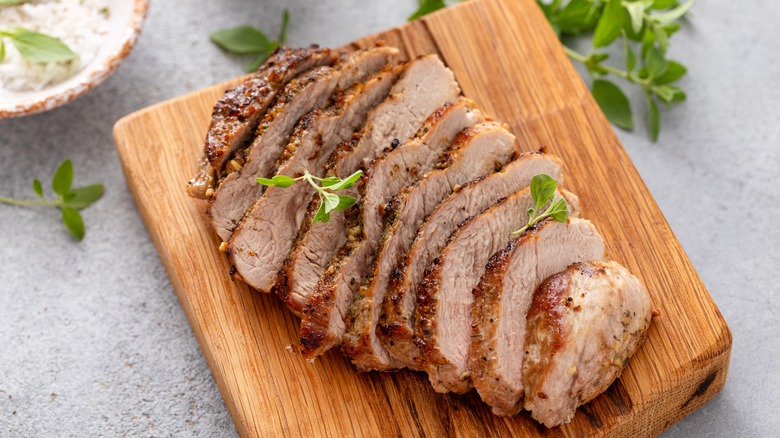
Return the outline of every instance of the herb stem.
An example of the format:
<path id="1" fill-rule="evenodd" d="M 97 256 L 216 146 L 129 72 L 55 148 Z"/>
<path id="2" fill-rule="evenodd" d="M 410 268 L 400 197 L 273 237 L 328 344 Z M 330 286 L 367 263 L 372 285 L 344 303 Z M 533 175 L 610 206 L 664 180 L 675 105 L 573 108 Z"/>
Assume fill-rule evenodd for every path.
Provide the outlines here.
<path id="1" fill-rule="evenodd" d="M 309 170 L 304 170 L 304 175 L 298 178 L 300 178 L 306 181 L 318 192 L 322 192 L 324 188 L 322 188 L 316 184 L 314 180 L 312 175 L 307 171 Z"/>
<path id="2" fill-rule="evenodd" d="M 641 82 L 634 78 L 630 77 L 627 72 L 613 67 L 608 65 L 602 64 L 598 64 L 603 70 L 628 80 L 632 82 Z M 581 63 L 586 64 L 589 62 L 591 57 L 583 55 L 564 45 L 563 46 L 564 50 L 567 55 L 571 58 Z"/>
<path id="3" fill-rule="evenodd" d="M 586 63 L 588 58 L 584 55 L 581 54 L 577 52 L 565 45 L 563 45 L 563 48 L 566 54 L 571 58 L 581 63 Z"/>
<path id="4" fill-rule="evenodd" d="M 8 198 L 0 197 L 0 203 L 22 206 L 42 206 L 59 205 L 61 201 L 57 200 L 48 201 L 36 200 L 20 200 Z"/>

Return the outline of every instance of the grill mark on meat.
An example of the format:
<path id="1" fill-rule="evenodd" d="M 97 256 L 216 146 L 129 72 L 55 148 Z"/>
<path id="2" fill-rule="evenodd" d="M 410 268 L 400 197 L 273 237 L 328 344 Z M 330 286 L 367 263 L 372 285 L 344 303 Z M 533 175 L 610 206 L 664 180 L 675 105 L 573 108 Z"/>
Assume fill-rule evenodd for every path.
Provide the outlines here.
<path id="1" fill-rule="evenodd" d="M 314 46 L 300 49 L 278 48 L 256 72 L 239 85 L 227 91 L 214 107 L 211 121 L 204 145 L 204 157 L 195 176 L 188 185 L 188 191 L 193 197 L 206 198 L 208 189 L 214 189 L 215 178 L 209 176 L 213 174 L 220 175 L 227 161 L 237 149 L 241 148 L 248 142 L 269 106 L 275 99 L 278 91 L 292 79 L 310 69 L 325 65 L 332 65 L 338 57 L 336 52 Z"/>
<path id="2" fill-rule="evenodd" d="M 296 184 L 286 188 L 269 187 L 246 215 L 230 241 L 230 249 L 238 248 L 237 252 L 232 252 L 231 260 L 246 281 L 258 290 L 269 291 L 274 287 L 280 270 L 288 256 L 304 217 L 308 201 L 316 192 L 309 184 Z M 300 122 L 286 152 L 287 156 L 276 174 L 297 177 L 307 170 L 316 177 L 324 176 L 326 162 L 340 143 L 351 138 L 352 134 L 363 125 L 369 111 L 386 98 L 401 70 L 397 68 L 378 73 L 367 82 L 357 84 L 340 97 L 341 104 L 325 110 L 315 110 Z M 240 251 L 256 247 L 264 247 L 264 251 L 258 251 L 254 254 L 247 254 Z"/>
<path id="3" fill-rule="evenodd" d="M 348 330 L 346 334 L 343 350 L 357 366 L 366 369 L 386 369 L 402 365 L 389 356 L 376 335 L 376 327 L 379 321 L 382 302 L 386 293 L 388 281 L 393 268 L 410 247 L 424 218 L 457 186 L 495 170 L 496 164 L 503 165 L 517 154 L 514 136 L 500 124 L 493 122 L 484 122 L 461 131 L 453 141 L 443 160 L 449 166 L 431 171 L 398 194 L 391 203 L 391 211 L 377 251 L 374 242 L 366 240 L 366 246 L 373 263 L 364 267 L 359 280 L 363 283 L 349 311 Z"/>
<path id="4" fill-rule="evenodd" d="M 257 136 L 243 153 L 246 158 L 239 168 L 221 180 L 211 200 L 209 211 L 214 228 L 223 241 L 227 241 L 247 211 L 263 193 L 264 187 L 255 182 L 256 177 L 270 177 L 274 172 L 277 164 L 300 118 L 311 110 L 328 106 L 334 93 L 353 84 L 364 80 L 372 74 L 381 70 L 398 54 L 396 49 L 385 47 L 377 47 L 344 55 L 334 67 L 319 67 L 307 72 L 288 83 L 280 93 L 273 108 L 269 109 L 257 131 Z"/>
<path id="5" fill-rule="evenodd" d="M 563 184 L 562 164 L 557 157 L 536 153 L 524 154 L 499 172 L 481 177 L 463 185 L 454 187 L 454 193 L 441 203 L 426 218 L 418 233 L 412 246 L 405 256 L 391 272 L 388 289 L 391 293 L 383 300 L 377 334 L 392 356 L 412 369 L 421 369 L 422 354 L 414 344 L 414 314 L 417 298 L 417 289 L 424 276 L 425 269 L 446 245 L 449 236 L 463 221 L 482 212 L 504 198 L 527 187 L 534 175 L 544 172 Z"/>

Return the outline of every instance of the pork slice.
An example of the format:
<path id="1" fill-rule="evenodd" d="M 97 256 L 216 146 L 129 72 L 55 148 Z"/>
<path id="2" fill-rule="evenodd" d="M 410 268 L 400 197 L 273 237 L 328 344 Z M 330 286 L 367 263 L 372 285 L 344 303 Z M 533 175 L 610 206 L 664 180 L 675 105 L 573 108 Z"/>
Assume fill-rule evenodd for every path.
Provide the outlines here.
<path id="1" fill-rule="evenodd" d="M 352 144 L 338 152 L 332 173 L 343 178 L 369 164 L 377 155 L 405 141 L 419 129 L 429 114 L 445 103 L 456 99 L 460 91 L 453 74 L 436 55 L 428 55 L 410 62 L 406 71 L 395 85 L 388 99 L 372 111 L 365 126 Z M 296 295 L 305 296 L 309 301 L 320 277 L 326 270 L 342 243 L 346 242 L 345 219 L 343 212 L 331 212 L 330 222 L 313 224 L 308 229 L 305 236 L 299 239 L 296 248 L 291 255 L 292 263 L 285 263 L 284 272 L 288 273 L 287 284 L 293 284 Z M 304 354 L 310 357 L 320 354 L 340 341 L 340 334 L 345 329 L 341 312 L 345 311 L 351 296 L 327 296 L 306 303 L 302 311 L 301 339 Z M 338 309 L 337 313 L 320 308 L 319 302 Z M 349 190 L 342 194 L 360 197 L 356 190 Z"/>
<path id="2" fill-rule="evenodd" d="M 310 69 L 335 63 L 338 58 L 337 53 L 328 49 L 321 49 L 316 46 L 306 48 L 294 49 L 284 47 L 277 49 L 257 71 L 236 87 L 227 91 L 214 107 L 211 121 L 204 145 L 204 158 L 201 162 L 196 176 L 189 182 L 188 189 L 190 195 L 205 199 L 210 197 L 209 188 L 213 191 L 216 180 L 222 172 L 225 164 L 235 151 L 244 146 L 250 141 L 260 121 L 282 87 L 297 76 Z"/>
<path id="3" fill-rule="evenodd" d="M 416 234 L 426 215 L 457 186 L 483 175 L 496 171 L 516 155 L 515 137 L 500 124 L 493 122 L 483 122 L 462 131 L 454 140 L 446 160 L 441 163 L 439 168 L 426 174 L 413 185 L 404 190 L 391 202 L 388 223 L 380 241 L 363 241 L 355 253 L 367 255 L 365 260 L 359 258 L 346 264 L 360 271 L 360 276 L 355 278 L 355 286 L 350 282 L 343 282 L 334 286 L 351 292 L 355 297 L 348 313 L 347 329 L 342 350 L 359 368 L 381 370 L 397 368 L 402 365 L 391 358 L 376 336 L 376 327 L 391 271 L 411 245 Z"/>
<path id="4" fill-rule="evenodd" d="M 620 374 L 644 340 L 651 321 L 651 302 L 646 289 L 627 269 L 613 261 L 603 262 L 594 261 L 574 264 L 547 279 L 536 289 L 527 315 L 523 369 L 524 403 L 533 418 L 550 428 L 571 421 L 578 406 L 583 405 L 607 389 Z"/>
<path id="5" fill-rule="evenodd" d="M 485 118 L 469 99 L 462 98 L 453 103 L 448 103 L 437 109 L 429 116 L 415 135 L 405 144 L 386 153 L 371 162 L 359 190 L 362 200 L 356 207 L 361 209 L 364 216 L 364 234 L 378 241 L 381 232 L 385 205 L 394 194 L 434 166 L 449 146 L 452 139 L 459 131 Z M 299 292 L 291 285 L 303 276 L 287 269 L 290 265 L 289 258 L 284 272 L 292 275 L 279 275 L 284 278 L 280 282 L 285 301 L 294 311 L 300 311 L 308 294 Z M 320 276 L 304 265 L 300 268 L 313 280 L 308 283 L 314 285 Z M 317 207 L 317 202 L 310 209 Z"/>
<path id="6" fill-rule="evenodd" d="M 279 94 L 275 104 L 265 115 L 257 130 L 257 136 L 250 146 L 243 150 L 236 152 L 236 158 L 226 165 L 226 171 L 231 171 L 219 184 L 211 200 L 209 211 L 213 226 L 223 241 L 227 241 L 243 216 L 263 192 L 263 187 L 256 182 L 256 177 L 270 177 L 274 172 L 281 156 L 297 123 L 302 116 L 317 108 L 323 108 L 331 102 L 331 97 L 338 87 L 365 80 L 368 76 L 381 70 L 397 56 L 397 49 L 386 47 L 378 47 L 350 53 L 342 57 L 334 67 L 320 67 L 303 74 L 290 82 Z"/>
<path id="7" fill-rule="evenodd" d="M 501 171 L 477 179 L 456 190 L 436 207 L 427 217 L 421 226 L 409 251 L 393 270 L 388 286 L 388 293 L 383 300 L 377 334 L 392 357 L 413 369 L 421 369 L 421 353 L 414 343 L 414 313 L 417 297 L 417 289 L 426 269 L 445 246 L 450 235 L 463 221 L 482 212 L 500 200 L 529 186 L 532 178 L 538 174 L 546 174 L 557 180 L 560 185 L 563 181 L 562 163 L 556 156 L 539 153 L 523 154 Z"/>
<path id="8" fill-rule="evenodd" d="M 547 219 L 511 242 L 491 258 L 478 285 L 473 292 L 474 302 L 470 312 L 473 319 L 470 364 L 473 383 L 483 401 L 490 405 L 495 415 L 509 416 L 517 414 L 522 407 L 524 391 L 522 361 L 526 330 L 526 317 L 534 292 L 544 279 L 563 270 L 572 263 L 604 259 L 604 244 L 593 224 L 583 219 L 571 218 L 562 223 Z"/>
<path id="9" fill-rule="evenodd" d="M 471 307 L 473 302 L 472 291 L 477 285 L 491 256 L 506 246 L 514 237 L 511 233 L 528 223 L 528 210 L 535 205 L 528 187 L 497 203 L 482 213 L 472 217 L 460 224 L 450 236 L 446 245 L 427 268 L 418 289 L 415 313 L 414 342 L 422 354 L 422 367 L 428 373 L 431 384 L 436 392 L 449 392 L 464 393 L 472 387 L 469 371 L 469 360 L 471 344 Z M 562 197 L 566 200 L 571 217 L 579 214 L 577 197 L 560 189 L 555 199 Z"/>
<path id="10" fill-rule="evenodd" d="M 231 260 L 237 272 L 248 284 L 261 291 L 270 291 L 275 284 L 279 270 L 287 257 L 301 225 L 307 205 L 315 191 L 309 184 L 299 183 L 286 188 L 269 187 L 251 209 L 234 232 L 229 245 Z M 337 99 L 336 103 L 324 111 L 318 109 L 301 119 L 283 157 L 283 163 L 277 171 L 277 175 L 300 176 L 307 170 L 314 176 L 323 177 L 329 158 L 339 144 L 350 139 L 354 132 L 364 125 L 368 112 L 386 98 L 401 70 L 397 68 L 378 73 L 365 82 L 358 83 Z"/>

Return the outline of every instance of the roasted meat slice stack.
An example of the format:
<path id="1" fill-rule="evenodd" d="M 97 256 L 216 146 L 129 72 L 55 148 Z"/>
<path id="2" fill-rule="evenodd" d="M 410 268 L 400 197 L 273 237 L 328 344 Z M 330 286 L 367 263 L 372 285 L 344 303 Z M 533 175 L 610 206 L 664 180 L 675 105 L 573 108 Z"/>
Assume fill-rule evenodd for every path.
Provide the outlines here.
<path id="1" fill-rule="evenodd" d="M 191 195 L 208 200 L 206 209 L 232 265 L 231 273 L 260 292 L 275 292 L 300 319 L 301 354 L 311 359 L 337 346 L 362 371 L 410 368 L 426 372 L 435 391 L 464 393 L 474 388 L 497 415 L 512 416 L 524 409 L 549 428 L 570 421 L 579 406 L 603 392 L 620 374 L 645 337 L 651 321 L 651 302 L 641 282 L 618 263 L 605 260 L 604 242 L 592 223 L 580 217 L 578 197 L 562 188 L 541 188 L 539 181 L 563 183 L 563 162 L 546 153 L 522 153 L 509 127 L 486 116 L 473 101 L 463 97 L 454 75 L 435 54 L 401 62 L 397 49 L 381 45 L 346 53 L 321 48 L 278 49 L 258 71 L 226 94 L 215 106 L 200 165 L 188 188 Z M 255 179 L 276 177 L 344 179 L 357 171 L 364 171 L 357 184 L 338 193 L 357 199 L 349 209 L 332 211 L 327 222 L 313 222 L 321 197 L 307 182 L 264 188 Z M 540 208 L 557 202 L 566 204 L 567 215 L 535 220 Z M 550 200 L 537 200 L 546 189 Z"/>

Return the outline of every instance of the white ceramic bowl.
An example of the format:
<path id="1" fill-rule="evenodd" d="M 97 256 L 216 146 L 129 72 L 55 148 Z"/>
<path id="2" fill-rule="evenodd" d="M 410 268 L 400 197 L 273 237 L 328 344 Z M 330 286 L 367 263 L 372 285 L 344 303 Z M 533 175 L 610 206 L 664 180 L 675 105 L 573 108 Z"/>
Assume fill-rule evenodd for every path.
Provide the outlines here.
<path id="1" fill-rule="evenodd" d="M 74 76 L 58 84 L 47 87 L 39 91 L 12 92 L 4 90 L 0 91 L 0 119 L 44 112 L 65 104 L 84 94 L 99 84 L 118 68 L 121 63 L 129 54 L 138 39 L 148 8 L 148 0 L 108 0 L 108 4 L 111 12 L 109 18 L 109 32 L 95 59 Z"/>

